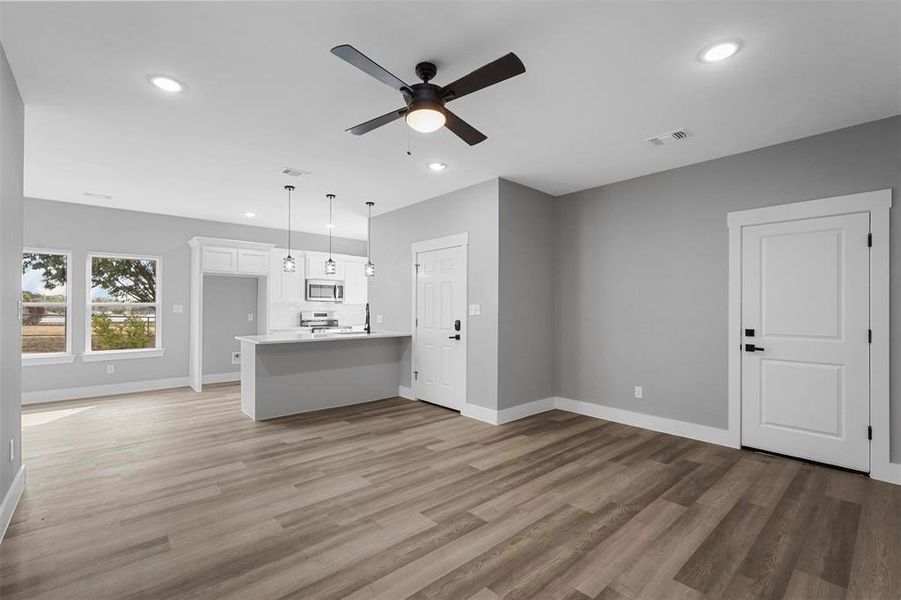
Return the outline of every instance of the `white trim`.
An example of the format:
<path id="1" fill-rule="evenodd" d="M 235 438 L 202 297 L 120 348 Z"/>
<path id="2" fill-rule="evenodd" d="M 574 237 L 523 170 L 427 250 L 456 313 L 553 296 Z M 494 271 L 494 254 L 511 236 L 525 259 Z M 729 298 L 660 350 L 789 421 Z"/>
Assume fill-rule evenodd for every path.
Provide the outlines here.
<path id="1" fill-rule="evenodd" d="M 83 362 L 94 362 L 124 360 L 131 359 L 154 358 L 164 356 L 166 350 L 163 347 L 158 349 L 129 349 L 115 350 L 93 351 L 89 353 L 82 354 L 81 358 Z"/>
<path id="2" fill-rule="evenodd" d="M 230 372 L 210 374 L 203 375 L 202 380 L 203 385 L 204 384 L 231 383 L 240 381 L 240 371 L 233 371 L 235 372 Z"/>
<path id="3" fill-rule="evenodd" d="M 172 378 L 79 387 L 64 388 L 26 392 L 22 394 L 22 404 L 25 405 L 109 396 L 115 396 L 127 394 L 183 387 L 187 386 L 187 377 L 176 377 Z"/>
<path id="4" fill-rule="evenodd" d="M 7 491 L 0 506 L 0 542 L 1 544 L 20 499 L 25 489 L 25 475 L 26 471 L 24 463 L 20 467 L 10 487 Z"/>
<path id="5" fill-rule="evenodd" d="M 82 354 L 82 360 L 86 362 L 136 358 L 146 358 L 164 356 L 165 350 L 162 346 L 162 315 L 163 311 L 162 290 L 162 261 L 160 255 L 145 255 L 111 252 L 93 252 L 89 251 L 86 255 L 85 281 L 86 289 L 85 293 L 84 338 L 84 350 Z M 155 262 L 155 302 L 151 303 L 107 302 L 96 304 L 100 306 L 154 306 L 155 347 L 151 348 L 94 351 L 91 347 L 92 343 L 92 317 L 94 304 L 91 297 L 92 287 L 92 261 L 94 257 L 131 260 L 149 260 Z"/>
<path id="6" fill-rule="evenodd" d="M 55 364 L 63 364 L 72 363 L 75 358 L 75 354 L 65 353 L 49 353 L 47 354 L 34 353 L 30 354 L 21 354 L 21 363 L 23 367 L 48 365 Z"/>
<path id="7" fill-rule="evenodd" d="M 417 313 L 417 286 L 418 282 L 417 257 L 419 253 L 458 247 L 462 247 L 466 257 L 462 280 L 464 295 L 464 305 L 461 319 L 463 336 L 462 340 L 464 353 L 462 385 L 464 392 L 463 405 L 460 410 L 463 415 L 469 403 L 468 396 L 468 334 L 469 330 L 468 319 L 468 261 L 469 257 L 468 248 L 469 232 L 465 232 L 432 239 L 419 241 L 411 243 L 411 338 L 411 355 L 410 366 L 411 398 L 415 399 L 416 361 Z"/>
<path id="8" fill-rule="evenodd" d="M 729 447 L 735 447 L 729 430 L 662 417 L 635 412 L 567 398 L 557 397 L 555 404 L 557 409 L 602 419 L 650 430 L 688 438 Z"/>
<path id="9" fill-rule="evenodd" d="M 27 302 L 21 301 L 20 325 L 24 315 L 24 311 L 27 306 L 42 305 L 51 306 L 55 305 L 59 306 L 65 304 L 66 314 L 66 323 L 65 327 L 66 347 L 65 352 L 48 354 L 34 353 L 21 356 L 29 358 L 27 363 L 23 360 L 22 366 L 54 364 L 60 364 L 67 361 L 59 360 L 62 356 L 70 356 L 74 359 L 72 352 L 72 320 L 73 316 L 72 307 L 72 251 L 43 248 L 28 247 L 23 249 L 22 253 L 62 255 L 66 257 L 66 303 Z M 32 356 L 37 357 L 55 358 L 58 360 L 49 360 L 45 362 L 32 359 Z M 22 293 L 20 289 L 20 299 Z M 72 362 L 71 358 L 68 362 Z"/>
<path id="10" fill-rule="evenodd" d="M 411 387 L 399 386 L 398 391 L 398 396 L 410 400 L 416 400 L 414 395 Z"/>
<path id="11" fill-rule="evenodd" d="M 730 240 L 729 247 L 728 387 L 729 433 L 730 439 L 740 441 L 741 429 L 740 417 L 741 407 L 741 236 L 742 227 L 760 224 L 865 212 L 869 213 L 873 243 L 870 254 L 870 321 L 873 332 L 873 342 L 870 347 L 870 420 L 873 430 L 873 439 L 870 445 L 870 474 L 872 478 L 901 485 L 901 465 L 890 461 L 891 430 L 889 385 L 890 369 L 889 340 L 890 288 L 890 230 L 889 226 L 892 201 L 892 189 L 881 190 L 795 203 L 727 213 Z"/>
<path id="12" fill-rule="evenodd" d="M 415 255 L 420 252 L 425 252 L 443 249 L 460 246 L 468 246 L 469 237 L 468 232 L 460 233 L 432 239 L 417 241 L 411 243 L 412 254 Z"/>
<path id="13" fill-rule="evenodd" d="M 462 415 L 495 425 L 500 425 L 552 410 L 556 408 L 556 398 L 549 397 L 497 411 L 472 404 L 467 404 L 461 413 Z"/>
<path id="14" fill-rule="evenodd" d="M 891 189 L 880 190 L 814 200 L 736 211 L 727 213 L 727 225 L 730 229 L 753 225 L 856 213 L 890 208 L 892 204 Z"/>

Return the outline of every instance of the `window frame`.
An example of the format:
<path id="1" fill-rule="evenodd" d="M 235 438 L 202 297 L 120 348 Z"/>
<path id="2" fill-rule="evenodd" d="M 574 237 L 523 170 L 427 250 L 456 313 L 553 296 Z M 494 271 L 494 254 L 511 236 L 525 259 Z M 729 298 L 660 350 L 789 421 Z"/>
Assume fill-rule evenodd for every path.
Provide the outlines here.
<path id="1" fill-rule="evenodd" d="M 86 362 L 143 358 L 160 357 L 165 354 L 165 350 L 162 346 L 162 264 L 161 257 L 157 255 L 111 252 L 100 252 L 95 251 L 86 253 L 85 266 L 85 334 L 84 349 L 81 359 Z M 152 303 L 131 303 L 125 302 L 99 303 L 98 306 L 131 306 L 135 307 L 150 306 L 155 307 L 155 346 L 151 348 L 121 349 L 107 350 L 95 350 L 91 349 L 92 335 L 92 318 L 94 304 L 91 297 L 92 285 L 92 263 L 94 258 L 106 258 L 136 260 L 153 260 L 156 264 L 156 301 Z"/>
<path id="2" fill-rule="evenodd" d="M 72 321 L 73 317 L 72 308 L 72 252 L 67 250 L 33 247 L 23 247 L 22 252 L 23 259 L 25 254 L 44 254 L 66 256 L 66 323 L 65 327 L 66 349 L 62 352 L 34 353 L 26 353 L 21 351 L 21 340 L 20 344 L 21 362 L 22 366 L 31 366 L 72 363 L 75 357 L 72 348 Z M 25 302 L 22 298 L 22 287 L 20 280 L 19 303 L 19 322 L 21 327 L 25 312 L 25 308 L 29 306 L 62 306 L 64 303 L 54 302 Z"/>

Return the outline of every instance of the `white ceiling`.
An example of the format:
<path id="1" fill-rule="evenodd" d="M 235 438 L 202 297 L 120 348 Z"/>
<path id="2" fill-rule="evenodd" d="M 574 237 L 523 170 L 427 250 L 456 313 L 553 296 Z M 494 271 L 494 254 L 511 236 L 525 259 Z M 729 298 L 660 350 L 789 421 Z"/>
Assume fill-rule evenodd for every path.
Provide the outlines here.
<path id="1" fill-rule="evenodd" d="M 271 3 L 2 3 L 0 34 L 26 105 L 26 195 L 224 221 L 245 222 L 244 210 L 257 212 L 253 225 L 284 226 L 284 183 L 296 182 L 299 202 L 295 229 L 325 233 L 327 192 L 337 193 L 336 235 L 364 237 L 364 200 L 375 200 L 377 214 L 500 175 L 555 195 L 718 157 L 901 113 L 901 2 L 455 2 L 433 1 L 414 3 L 363 2 Z M 450 134 L 415 135 L 400 121 L 358 138 L 343 130 L 402 105 L 400 95 L 330 54 L 330 47 L 349 42 L 409 83 L 417 61 L 432 59 L 439 65 L 436 83 L 446 83 L 507 52 L 515 51 L 527 66 L 526 74 L 452 103 L 455 112 L 488 135 L 486 143 L 470 148 Z M 702 47 L 724 38 L 741 38 L 745 48 L 731 60 L 709 66 L 695 59 Z M 146 83 L 150 73 L 168 74 L 188 84 L 186 93 L 169 97 Z M 684 126 L 693 136 L 678 145 L 654 147 L 642 140 Z M 307 180 L 289 180 L 279 173 L 285 165 L 313 172 Z M 424 164 L 440 156 L 451 166 L 441 174 L 429 173 Z M 85 197 L 85 191 L 113 196 L 107 201 Z M 409 134 L 414 156 L 406 155 Z"/>

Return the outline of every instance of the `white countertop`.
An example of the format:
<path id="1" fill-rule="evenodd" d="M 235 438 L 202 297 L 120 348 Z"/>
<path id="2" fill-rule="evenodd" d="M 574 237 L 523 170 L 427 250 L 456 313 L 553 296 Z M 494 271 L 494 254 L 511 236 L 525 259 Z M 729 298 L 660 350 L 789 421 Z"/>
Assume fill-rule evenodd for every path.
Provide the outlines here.
<path id="1" fill-rule="evenodd" d="M 375 331 L 371 333 L 357 332 L 341 334 L 331 333 L 310 333 L 282 332 L 265 335 L 235 336 L 238 341 L 251 343 L 259 345 L 332 341 L 391 338 L 412 337 L 409 333 L 382 331 Z"/>

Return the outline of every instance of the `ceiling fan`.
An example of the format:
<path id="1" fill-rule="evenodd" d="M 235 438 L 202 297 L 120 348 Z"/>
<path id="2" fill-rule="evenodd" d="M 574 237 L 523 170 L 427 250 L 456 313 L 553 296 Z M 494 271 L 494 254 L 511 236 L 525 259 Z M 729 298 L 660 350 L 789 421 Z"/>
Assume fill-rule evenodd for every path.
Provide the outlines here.
<path id="1" fill-rule="evenodd" d="M 525 72 L 525 67 L 519 58 L 511 52 L 442 87 L 430 82 L 437 73 L 436 64 L 429 62 L 419 62 L 415 68 L 415 73 L 422 82 L 410 86 L 350 45 L 335 46 L 330 52 L 401 93 L 406 106 L 347 129 L 352 135 L 361 135 L 403 117 L 412 129 L 425 133 L 430 133 L 444 126 L 472 147 L 488 138 L 445 107 L 446 103 L 495 84 Z"/>

